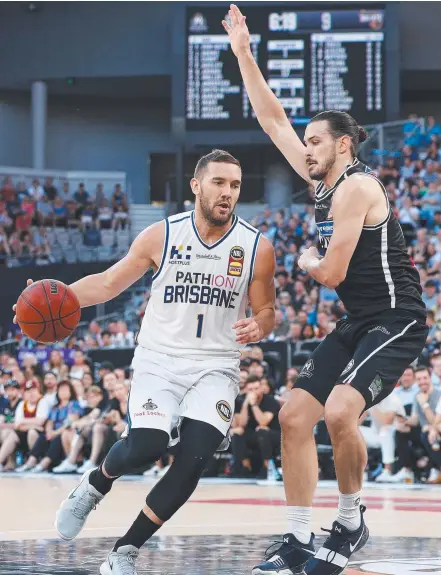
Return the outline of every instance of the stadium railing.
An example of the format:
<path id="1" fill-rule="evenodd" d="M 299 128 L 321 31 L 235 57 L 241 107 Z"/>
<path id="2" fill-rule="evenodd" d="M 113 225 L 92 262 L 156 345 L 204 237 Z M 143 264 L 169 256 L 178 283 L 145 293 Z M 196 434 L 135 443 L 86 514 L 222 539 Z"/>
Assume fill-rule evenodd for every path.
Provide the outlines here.
<path id="1" fill-rule="evenodd" d="M 373 167 L 377 165 L 383 165 L 388 157 L 400 156 L 400 151 L 403 146 L 405 137 L 404 126 L 409 123 L 409 119 L 397 121 L 371 125 L 366 126 L 369 136 L 367 140 L 360 145 L 360 157 L 364 162 Z M 407 133 L 406 136 L 411 136 L 415 134 L 424 132 L 425 122 L 424 117 L 413 120 L 415 127 L 412 133 Z"/>

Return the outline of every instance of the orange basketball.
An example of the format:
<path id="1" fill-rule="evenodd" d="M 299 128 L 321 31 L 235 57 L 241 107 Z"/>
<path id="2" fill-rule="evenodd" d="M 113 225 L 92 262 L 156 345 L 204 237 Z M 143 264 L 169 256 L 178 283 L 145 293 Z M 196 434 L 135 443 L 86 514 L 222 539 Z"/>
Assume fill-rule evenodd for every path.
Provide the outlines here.
<path id="1" fill-rule="evenodd" d="M 81 308 L 77 297 L 73 291 L 62 282 L 51 279 L 45 279 L 34 283 L 27 287 L 20 295 L 17 303 L 16 312 L 17 321 L 23 333 L 30 338 L 42 343 L 51 343 L 63 340 L 73 332 L 79 323 L 81 315 Z"/>

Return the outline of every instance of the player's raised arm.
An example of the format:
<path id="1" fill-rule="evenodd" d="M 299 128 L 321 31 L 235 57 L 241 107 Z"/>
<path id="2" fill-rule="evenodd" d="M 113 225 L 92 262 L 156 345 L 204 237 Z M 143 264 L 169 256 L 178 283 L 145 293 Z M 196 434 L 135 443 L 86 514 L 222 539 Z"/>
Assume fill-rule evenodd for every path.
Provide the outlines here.
<path id="1" fill-rule="evenodd" d="M 240 320 L 232 327 L 236 330 L 236 341 L 241 344 L 245 344 L 253 342 L 257 342 L 266 337 L 270 334 L 274 327 L 275 319 L 275 287 L 274 283 L 275 267 L 275 255 L 273 246 L 265 237 L 261 236 L 258 247 L 256 257 L 253 278 L 249 286 L 248 295 L 252 313 L 252 317 Z"/>
<path id="2" fill-rule="evenodd" d="M 281 104 L 266 82 L 252 54 L 250 47 L 250 36 L 244 17 L 238 7 L 232 4 L 229 11 L 230 25 L 225 20 L 222 23 L 229 36 L 232 49 L 238 61 L 242 77 L 251 103 L 261 126 L 298 174 L 310 183 L 307 166 L 305 160 L 305 150 L 302 142 L 291 125 Z"/>
<path id="3" fill-rule="evenodd" d="M 137 281 L 152 267 L 159 267 L 163 248 L 165 229 L 164 220 L 152 225 L 139 234 L 132 244 L 128 253 L 124 258 L 102 273 L 90 275 L 70 285 L 77 296 L 82 307 L 92 306 L 113 299 Z"/>

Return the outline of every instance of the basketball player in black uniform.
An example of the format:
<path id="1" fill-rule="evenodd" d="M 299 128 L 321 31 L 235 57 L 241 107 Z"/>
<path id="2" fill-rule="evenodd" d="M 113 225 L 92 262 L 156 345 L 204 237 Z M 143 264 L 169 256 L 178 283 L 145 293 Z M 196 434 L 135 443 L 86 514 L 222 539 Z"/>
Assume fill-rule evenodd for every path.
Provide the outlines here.
<path id="1" fill-rule="evenodd" d="M 337 575 L 343 572 L 352 554 L 364 546 L 369 536 L 363 517 L 365 509 L 360 503 L 363 472 L 367 462 L 367 449 L 358 427 L 359 415 L 388 396 L 405 369 L 422 352 L 427 334 L 425 306 L 422 301 L 419 275 L 409 259 L 401 229 L 391 209 L 386 191 L 381 183 L 355 156 L 358 144 L 366 138 L 366 133 L 347 113 L 335 111 L 323 112 L 314 117 L 307 126 L 303 144 L 292 128 L 282 107 L 262 76 L 250 50 L 249 34 L 244 17 L 233 4 L 229 13 L 230 23 L 223 22 L 238 62 L 248 95 L 261 126 L 297 172 L 308 182 L 315 185 L 315 206 L 320 248 L 311 247 L 301 255 L 298 265 L 320 283 L 336 290 L 348 313 L 314 352 L 303 368 L 288 401 L 280 412 L 283 440 L 283 463 L 289 530 L 276 550 L 267 554 L 265 560 L 253 569 L 253 575 L 287 575 L 304 572 L 315 575 Z M 340 495 L 338 515 L 323 546 L 315 553 L 309 526 L 318 468 L 313 428 L 324 415 L 331 436 Z"/>

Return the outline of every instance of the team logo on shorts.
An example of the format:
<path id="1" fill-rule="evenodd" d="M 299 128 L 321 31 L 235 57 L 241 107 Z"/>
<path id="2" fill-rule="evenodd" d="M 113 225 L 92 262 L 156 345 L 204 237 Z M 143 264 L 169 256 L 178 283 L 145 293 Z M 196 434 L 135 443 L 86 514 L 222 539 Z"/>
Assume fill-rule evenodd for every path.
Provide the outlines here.
<path id="1" fill-rule="evenodd" d="M 383 388 L 383 385 L 381 377 L 377 374 L 369 387 L 372 396 L 372 400 L 375 400 L 381 392 Z"/>
<path id="2" fill-rule="evenodd" d="M 309 359 L 305 364 L 299 375 L 302 376 L 310 378 L 312 376 L 314 368 L 314 363 L 312 359 Z"/>
<path id="3" fill-rule="evenodd" d="M 239 246 L 234 246 L 230 251 L 228 266 L 227 274 L 232 276 L 239 277 L 242 275 L 243 266 L 244 258 L 244 249 Z"/>
<path id="4" fill-rule="evenodd" d="M 354 365 L 354 359 L 351 359 L 350 361 L 344 370 L 342 371 L 341 376 L 345 375 L 347 373 L 351 370 Z"/>
<path id="5" fill-rule="evenodd" d="M 147 402 L 143 405 L 143 408 L 147 411 L 154 410 L 158 408 L 158 406 L 154 403 L 153 403 L 151 398 L 149 398 Z"/>
<path id="6" fill-rule="evenodd" d="M 231 420 L 232 415 L 232 411 L 231 407 L 228 402 L 222 400 L 217 402 L 216 407 L 218 413 L 221 418 L 226 422 L 230 422 Z"/>

